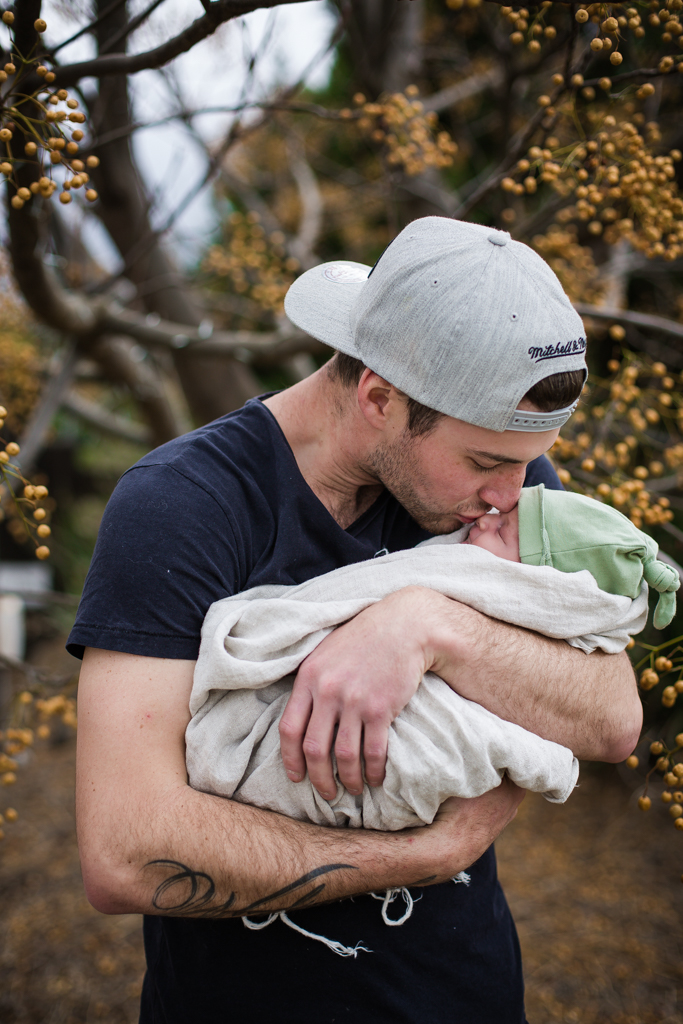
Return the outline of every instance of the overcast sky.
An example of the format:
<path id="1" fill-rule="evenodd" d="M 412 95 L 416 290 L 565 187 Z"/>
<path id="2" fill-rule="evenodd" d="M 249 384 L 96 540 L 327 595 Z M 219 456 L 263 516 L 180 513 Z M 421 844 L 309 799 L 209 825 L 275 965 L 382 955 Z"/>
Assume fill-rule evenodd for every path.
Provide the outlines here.
<path id="1" fill-rule="evenodd" d="M 263 99 L 276 84 L 297 81 L 319 53 L 323 53 L 336 21 L 324 0 L 311 0 L 266 10 L 259 10 L 223 26 L 213 35 L 173 61 L 168 72 L 175 81 L 187 107 L 230 106 L 246 99 Z M 184 126 L 173 123 L 137 131 L 133 143 L 136 157 L 149 188 L 156 198 L 154 224 L 163 223 L 181 200 L 204 175 L 205 153 Z M 180 263 L 187 265 L 193 263 L 216 227 L 210 186 L 194 200 L 177 222 L 169 240 Z M 129 52 L 141 52 L 172 36 L 204 12 L 200 0 L 165 0 L 141 29 L 130 39 Z M 145 71 L 130 77 L 135 119 L 146 123 L 166 116 L 178 107 L 165 75 L 155 71 Z M 71 36 L 86 20 L 90 4 L 84 0 L 45 0 L 42 15 L 48 23 L 47 41 L 51 46 Z M 84 237 L 99 259 L 110 271 L 115 269 L 118 257 L 93 216 L 84 225 Z M 231 115 L 212 114 L 196 118 L 195 126 L 207 142 L 218 140 L 229 125 Z M 87 35 L 59 52 L 61 63 L 86 59 L 95 54 L 93 39 Z M 317 62 L 307 81 L 316 87 L 324 84 L 329 75 L 332 61 L 330 55 Z M 247 97 L 242 96 L 247 63 L 254 53 L 261 53 Z M 128 5 L 132 14 L 148 5 L 148 0 L 136 0 Z M 66 213 L 77 215 L 73 204 Z"/>

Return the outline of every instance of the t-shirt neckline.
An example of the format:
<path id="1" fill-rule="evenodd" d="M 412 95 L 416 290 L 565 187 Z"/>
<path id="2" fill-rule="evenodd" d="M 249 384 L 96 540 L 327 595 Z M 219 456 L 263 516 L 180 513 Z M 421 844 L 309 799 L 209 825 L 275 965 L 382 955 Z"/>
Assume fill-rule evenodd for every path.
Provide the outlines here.
<path id="1" fill-rule="evenodd" d="M 280 392 L 274 391 L 262 394 L 250 400 L 248 404 L 256 403 L 267 415 L 282 442 L 290 462 L 302 485 L 313 500 L 320 508 L 337 529 L 351 536 L 358 536 L 372 520 L 385 506 L 391 493 L 385 487 L 372 504 L 355 520 L 347 528 L 343 529 L 309 485 L 302 473 L 290 444 L 279 422 L 273 413 L 264 403 L 264 399 L 271 397 Z"/>

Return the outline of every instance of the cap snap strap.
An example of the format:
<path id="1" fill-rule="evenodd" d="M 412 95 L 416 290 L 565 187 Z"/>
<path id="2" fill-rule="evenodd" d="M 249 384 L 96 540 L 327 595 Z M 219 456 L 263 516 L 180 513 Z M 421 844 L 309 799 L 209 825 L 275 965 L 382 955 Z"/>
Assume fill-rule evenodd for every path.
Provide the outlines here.
<path id="1" fill-rule="evenodd" d="M 538 413 L 517 409 L 511 418 L 506 428 L 508 430 L 534 432 L 547 431 L 561 426 L 568 420 L 575 410 L 578 404 L 578 400 L 569 407 L 548 413 Z"/>

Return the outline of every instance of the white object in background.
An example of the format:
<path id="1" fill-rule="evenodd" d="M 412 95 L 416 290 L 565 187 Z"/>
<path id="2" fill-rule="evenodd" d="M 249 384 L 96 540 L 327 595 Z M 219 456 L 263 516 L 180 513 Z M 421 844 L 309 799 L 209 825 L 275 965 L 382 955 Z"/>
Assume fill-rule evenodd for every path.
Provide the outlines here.
<path id="1" fill-rule="evenodd" d="M 23 660 L 25 653 L 25 605 L 22 598 L 13 594 L 0 595 L 0 654 L 18 660 Z"/>
<path id="2" fill-rule="evenodd" d="M 41 563 L 27 562 L 0 562 L 0 593 L 9 593 L 16 592 L 23 596 L 32 593 L 38 595 L 52 590 L 52 571 L 49 566 Z M 28 607 L 41 607 L 43 603 L 39 600 L 33 601 L 28 596 L 27 601 Z"/>
<path id="3" fill-rule="evenodd" d="M 0 654 L 20 660 L 24 660 L 26 645 L 25 612 L 27 608 L 38 608 L 42 606 L 39 595 L 52 590 L 52 571 L 49 566 L 28 562 L 0 562 Z M 35 599 L 30 594 L 36 594 Z"/>

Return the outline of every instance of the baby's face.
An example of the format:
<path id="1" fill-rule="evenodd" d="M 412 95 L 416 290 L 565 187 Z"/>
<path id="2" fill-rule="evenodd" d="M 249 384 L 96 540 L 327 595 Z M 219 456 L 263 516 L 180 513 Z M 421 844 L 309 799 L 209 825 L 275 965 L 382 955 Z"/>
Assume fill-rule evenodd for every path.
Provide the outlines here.
<path id="1" fill-rule="evenodd" d="M 505 514 L 491 513 L 482 516 L 475 521 L 465 542 L 485 549 L 497 556 L 511 561 L 520 562 L 519 547 L 518 506 Z"/>

